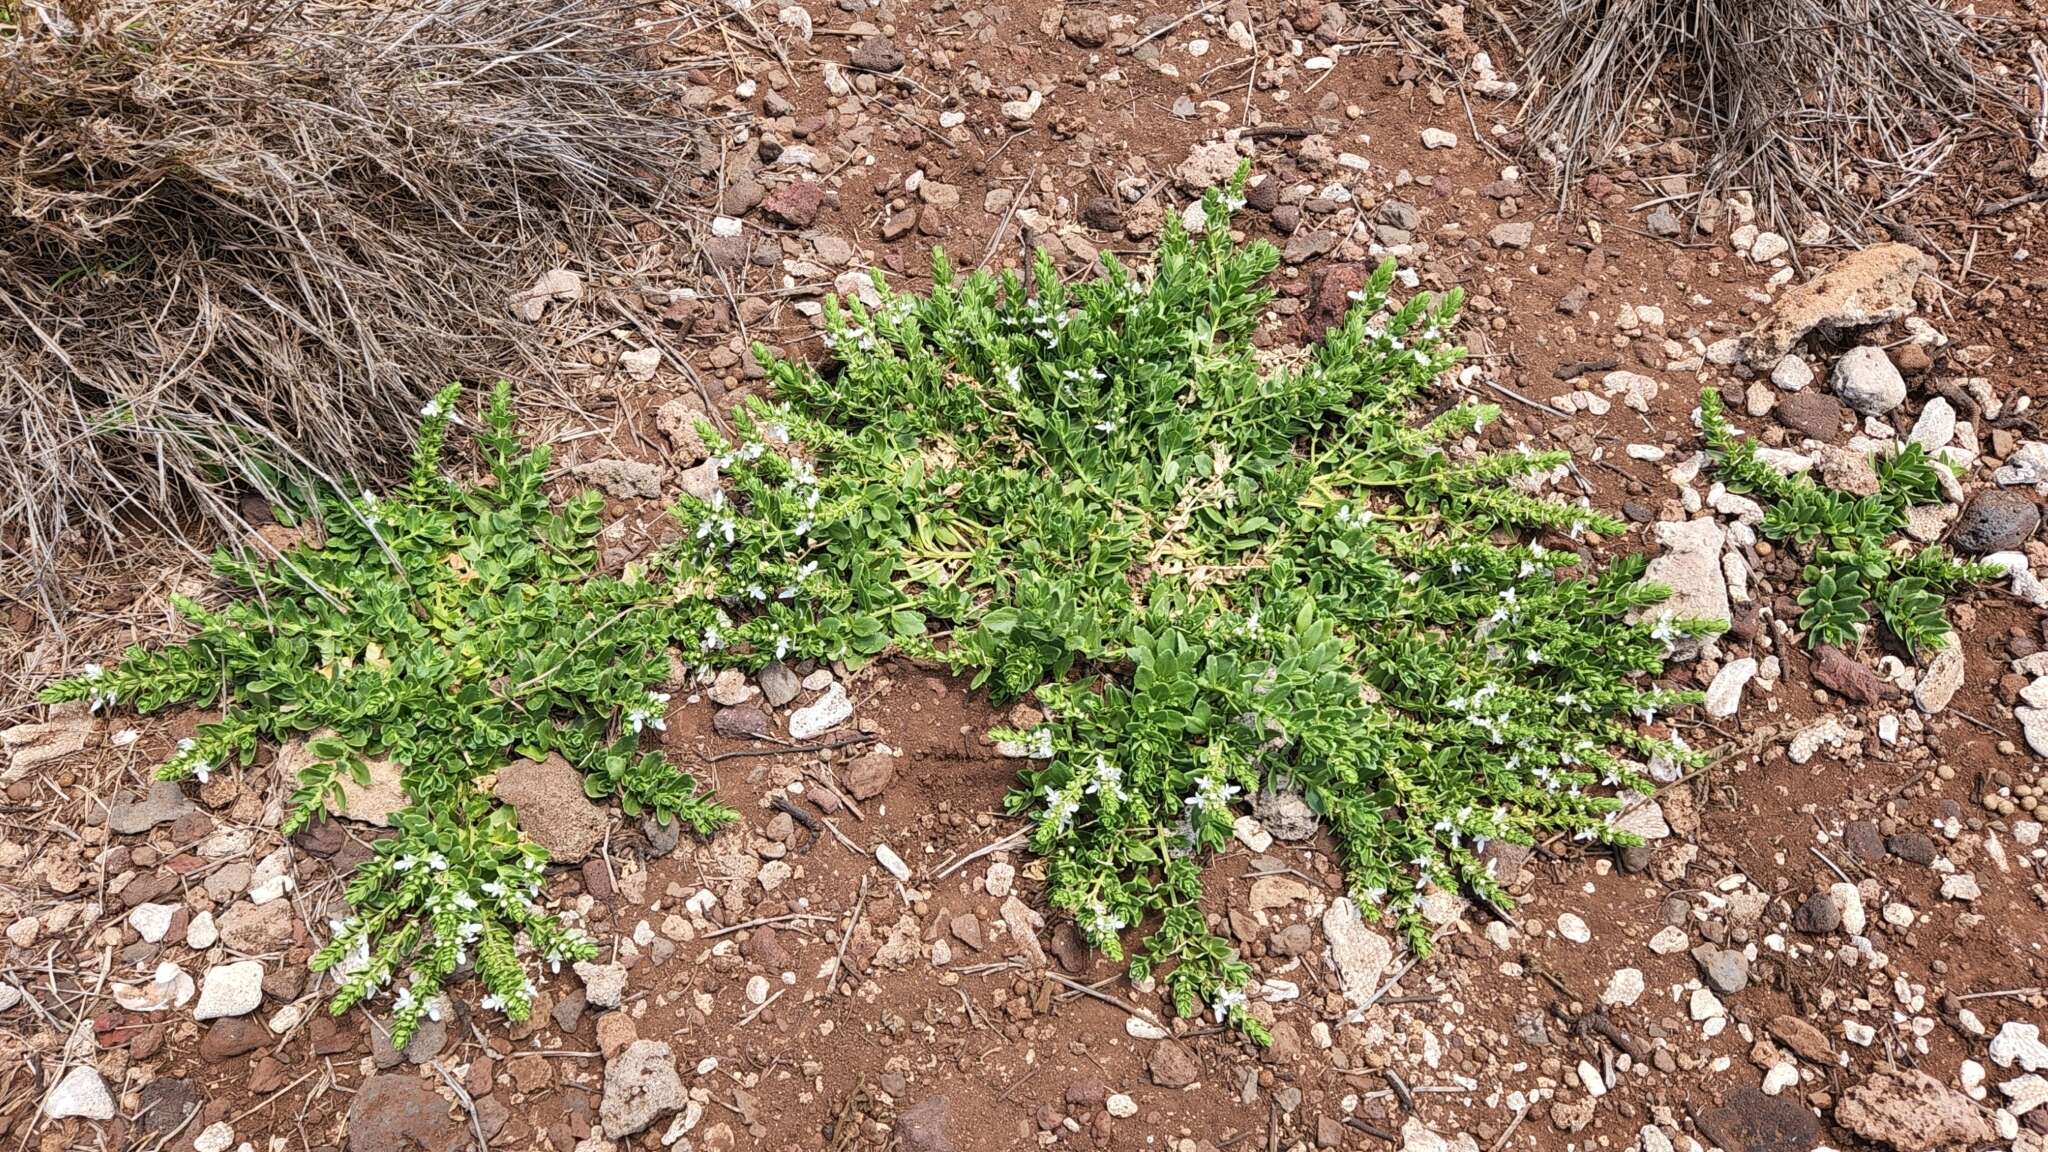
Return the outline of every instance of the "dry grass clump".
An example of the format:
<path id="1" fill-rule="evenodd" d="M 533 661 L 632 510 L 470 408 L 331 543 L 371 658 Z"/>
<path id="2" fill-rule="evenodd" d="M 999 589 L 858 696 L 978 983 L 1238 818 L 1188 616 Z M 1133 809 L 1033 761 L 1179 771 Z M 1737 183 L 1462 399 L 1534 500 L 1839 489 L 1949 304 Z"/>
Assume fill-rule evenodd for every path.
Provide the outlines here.
<path id="1" fill-rule="evenodd" d="M 1853 232 L 1924 178 L 1954 147 L 1983 96 L 1972 56 L 1977 41 L 1972 27 L 1937 0 L 1522 0 L 1507 21 L 1521 33 L 1523 70 L 1531 79 L 1525 115 L 1529 141 L 1556 170 L 1560 189 L 1570 189 L 1583 171 L 1603 164 L 1643 120 L 1645 101 L 1655 97 L 1669 117 L 1652 128 L 1693 132 L 1703 164 L 1696 185 L 1711 196 L 1747 188 L 1755 197 L 1763 219 L 1793 234 L 1816 218 Z"/>
<path id="2" fill-rule="evenodd" d="M 240 490 L 270 493 L 309 477 L 371 476 L 403 461 L 422 404 L 449 380 L 491 378 L 515 369 L 525 341 L 505 302 L 544 269 L 576 257 L 601 230 L 662 198 L 679 163 L 694 154 L 695 125 L 664 105 L 669 83 L 628 11 L 599 0 L 381 0 L 374 4 L 229 0 L 119 0 L 16 6 L 0 0 L 0 529 L 0 558 L 52 576 L 61 549 L 199 513 L 232 523 Z"/>

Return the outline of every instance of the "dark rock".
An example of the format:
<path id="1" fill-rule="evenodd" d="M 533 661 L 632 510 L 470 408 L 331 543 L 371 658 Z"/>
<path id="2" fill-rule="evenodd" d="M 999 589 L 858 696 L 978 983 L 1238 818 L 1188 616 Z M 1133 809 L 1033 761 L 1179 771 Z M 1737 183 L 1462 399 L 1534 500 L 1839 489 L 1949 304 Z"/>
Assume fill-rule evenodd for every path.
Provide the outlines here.
<path id="1" fill-rule="evenodd" d="M 1312 273 L 1305 336 L 1311 340 L 1318 340 L 1330 327 L 1343 324 L 1353 304 L 1349 294 L 1360 289 L 1369 278 L 1372 270 L 1362 263 L 1339 263 L 1322 266 Z"/>
<path id="2" fill-rule="evenodd" d="M 817 183 L 807 179 L 779 186 L 761 202 L 760 207 L 764 214 L 793 228 L 810 228 L 815 222 L 822 206 L 823 188 Z"/>
<path id="3" fill-rule="evenodd" d="M 138 834 L 164 823 L 168 823 L 194 811 L 194 807 L 184 794 L 178 781 L 156 780 L 144 795 L 115 802 L 109 809 L 108 826 L 112 831 L 123 834 Z"/>
<path id="4" fill-rule="evenodd" d="M 901 1139 L 903 1152 L 957 1152 L 948 1130 L 950 1115 L 950 1100 L 943 1095 L 925 1099 L 898 1114 L 896 1133 Z"/>
<path id="5" fill-rule="evenodd" d="M 1155 1045 L 1149 1061 L 1149 1068 L 1152 1080 L 1156 1085 L 1171 1089 L 1183 1088 L 1195 1082 L 1200 1076 L 1199 1065 L 1186 1047 L 1174 1040 L 1162 1040 Z"/>
<path id="6" fill-rule="evenodd" d="M 1286 926 L 1273 933 L 1269 941 L 1269 949 L 1280 956 L 1293 957 L 1305 955 L 1315 947 L 1314 932 L 1307 923 L 1295 923 Z"/>
<path id="7" fill-rule="evenodd" d="M 1874 671 L 1840 649 L 1830 646 L 1822 646 L 1815 651 L 1810 671 L 1816 682 L 1852 702 L 1862 704 L 1878 703 L 1897 694 L 1897 688 Z"/>
<path id="8" fill-rule="evenodd" d="M 1669 203 L 1658 206 L 1650 212 L 1645 221 L 1647 231 L 1653 236 L 1663 238 L 1677 237 L 1683 227 L 1677 213 Z"/>
<path id="9" fill-rule="evenodd" d="M 1290 235 L 1300 224 L 1300 209 L 1298 205 L 1284 204 L 1276 207 L 1270 214 L 1274 230 L 1282 235 Z"/>
<path id="10" fill-rule="evenodd" d="M 1321 228 L 1311 231 L 1297 231 L 1289 240 L 1283 249 L 1283 260 L 1289 264 L 1301 264 L 1326 254 L 1335 248 L 1339 238 L 1335 233 Z"/>
<path id="11" fill-rule="evenodd" d="M 1761 632 L 1760 606 L 1754 599 L 1731 605 L 1730 624 L 1727 635 L 1734 641 L 1740 643 L 1749 643 L 1754 641 Z"/>
<path id="12" fill-rule="evenodd" d="M 680 820 L 672 818 L 664 822 L 651 812 L 641 817 L 638 826 L 650 854 L 657 857 L 666 856 L 674 852 L 680 843 L 682 829 Z"/>
<path id="13" fill-rule="evenodd" d="M 349 1152 L 455 1152 L 469 1144 L 469 1132 L 451 1116 L 448 1104 L 416 1077 L 406 1074 L 374 1075 L 362 1085 L 348 1111 L 346 1126 L 346 1147 Z"/>
<path id="14" fill-rule="evenodd" d="M 221 1019 L 212 1025 L 201 1040 L 200 1051 L 202 1058 L 210 1062 L 222 1062 L 267 1046 L 270 1038 L 264 1025 L 254 1017 L 244 1016 Z"/>
<path id="15" fill-rule="evenodd" d="M 551 1015 L 557 1026 L 563 1032 L 576 1032 L 587 1007 L 587 995 L 583 989 L 577 988 L 568 993 L 554 1005 Z"/>
<path id="16" fill-rule="evenodd" d="M 1805 437 L 1828 443 L 1838 442 L 1842 436 L 1841 429 L 1847 410 L 1843 404 L 1832 396 L 1813 388 L 1780 394 L 1770 414 L 1783 426 Z"/>
<path id="17" fill-rule="evenodd" d="M 1115 197 L 1099 196 L 1089 200 L 1082 210 L 1081 219 L 1086 226 L 1094 230 L 1112 232 L 1121 230 L 1123 226 L 1123 217 L 1121 204 Z"/>
<path id="18" fill-rule="evenodd" d="M 789 969 L 794 965 L 794 959 L 781 940 L 781 936 L 773 926 L 763 926 L 753 932 L 742 946 L 742 952 L 745 957 L 764 968 L 778 972 Z"/>
<path id="19" fill-rule="evenodd" d="M 355 1024 L 353 1015 L 338 1019 L 327 1013 L 323 1012 L 315 1015 L 310 1023 L 310 1046 L 315 1056 L 332 1056 L 348 1054 L 355 1049 L 360 1040 L 360 1035 Z"/>
<path id="20" fill-rule="evenodd" d="M 896 241 L 906 236 L 916 227 L 919 210 L 918 206 L 913 204 L 890 214 L 881 227 L 881 238 L 885 241 Z"/>
<path id="21" fill-rule="evenodd" d="M 160 1077 L 143 1086 L 140 1093 L 140 1112 L 136 1119 L 137 1132 L 144 1135 L 155 1135 L 174 1131 L 181 1127 L 187 1115 L 200 1106 L 198 1096 L 190 1080 L 167 1077 Z"/>
<path id="22" fill-rule="evenodd" d="M 901 69 L 906 61 L 903 53 L 885 36 L 869 36 L 860 40 L 849 53 L 849 63 L 858 70 L 876 73 L 892 73 Z"/>
<path id="23" fill-rule="evenodd" d="M 1649 844 L 1623 847 L 1619 852 L 1619 861 L 1622 871 L 1627 874 L 1641 874 L 1649 868 L 1654 858 L 1654 848 Z"/>
<path id="24" fill-rule="evenodd" d="M 1695 1117 L 1702 1136 L 1727 1152 L 1809 1152 L 1826 1137 L 1816 1116 L 1793 1095 L 1769 1096 L 1754 1088 L 1744 1087 L 1730 1092 L 1722 1105 Z"/>
<path id="25" fill-rule="evenodd" d="M 1062 968 L 1074 975 L 1085 975 L 1093 969 L 1094 955 L 1077 925 L 1068 920 L 1062 920 L 1055 924 L 1051 933 L 1050 949 Z"/>
<path id="26" fill-rule="evenodd" d="M 1980 492 L 1964 506 L 1949 536 L 1949 544 L 1959 552 L 1976 555 L 2018 550 L 2038 531 L 2042 520 L 2039 506 L 2023 492 L 2010 489 L 1993 489 Z"/>
<path id="27" fill-rule="evenodd" d="M 1107 1098 L 1107 1093 L 1102 1081 L 1096 1078 L 1088 1077 L 1074 1082 L 1068 1085 L 1064 1092 L 1064 1100 L 1069 1107 L 1079 1110 L 1088 1110 L 1101 1106 Z"/>
<path id="28" fill-rule="evenodd" d="M 1885 847 L 1893 855 L 1905 861 L 1923 866 L 1931 866 L 1936 858 L 1935 845 L 1929 836 L 1915 831 L 1893 835 L 1886 838 Z"/>
<path id="29" fill-rule="evenodd" d="M 1389 200 L 1382 204 L 1375 215 L 1378 222 L 1411 233 L 1421 226 L 1420 211 L 1412 204 L 1399 200 Z"/>
<path id="30" fill-rule="evenodd" d="M 770 733 L 768 716 L 759 708 L 749 704 L 720 709 L 713 717 L 713 729 L 718 736 L 734 739 L 756 739 L 765 737 Z"/>
<path id="31" fill-rule="evenodd" d="M 1844 828 L 1842 840 L 1856 857 L 1867 862 L 1881 861 L 1885 854 L 1884 839 L 1875 823 L 1867 819 L 1851 820 Z"/>
<path id="32" fill-rule="evenodd" d="M 1792 923 L 1796 930 L 1809 935 L 1825 935 L 1836 930 L 1840 924 L 1840 911 L 1826 892 L 1810 895 L 1793 914 Z"/>
<path id="33" fill-rule="evenodd" d="M 1277 208 L 1282 181 L 1270 174 L 1248 183 L 1245 193 L 1245 206 L 1254 211 L 1270 214 Z"/>

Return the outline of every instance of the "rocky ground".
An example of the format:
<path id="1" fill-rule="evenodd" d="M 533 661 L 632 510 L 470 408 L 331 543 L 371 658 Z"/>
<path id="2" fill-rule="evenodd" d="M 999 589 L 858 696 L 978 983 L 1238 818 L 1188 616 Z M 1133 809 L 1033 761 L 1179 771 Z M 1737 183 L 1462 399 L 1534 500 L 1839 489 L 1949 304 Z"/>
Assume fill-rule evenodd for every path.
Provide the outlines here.
<path id="1" fill-rule="evenodd" d="M 15 702 L 0 718 L 6 797 L 0 835 L 0 1129 L 16 1148 L 257 1149 L 1009 1149 L 1729 1149 L 2048 1147 L 2048 845 L 2048 657 L 2039 502 L 2048 492 L 2048 441 L 2034 421 L 2041 297 L 2029 254 L 2040 204 L 1974 217 L 1979 201 L 2017 195 L 2030 157 L 1979 141 L 1899 215 L 1895 242 L 1858 252 L 1761 228 L 1745 202 L 1699 205 L 1687 182 L 1698 160 L 1656 124 L 1564 214 L 1512 165 L 1514 92 L 1446 8 L 1433 47 L 1459 70 L 1447 77 L 1392 52 L 1382 33 L 1343 6 L 1227 0 L 1193 9 L 804 0 L 671 14 L 692 107 L 732 115 L 694 204 L 608 270 L 553 270 L 512 299 L 559 338 L 567 388 L 523 398 L 529 432 L 557 443 L 563 478 L 608 490 L 607 561 L 620 564 L 667 537 L 663 495 L 702 481 L 692 419 L 762 388 L 750 341 L 811 355 L 823 293 L 866 291 L 870 267 L 917 286 L 937 245 L 960 266 L 1011 266 L 1035 244 L 1078 273 L 1105 251 L 1140 260 L 1162 221 L 1249 158 L 1256 174 L 1241 225 L 1285 252 L 1265 341 L 1312 338 L 1376 261 L 1393 256 L 1412 288 L 1465 288 L 1474 371 L 1449 384 L 1505 407 L 1496 442 L 1568 446 L 1579 462 L 1553 489 L 1625 515 L 1631 534 L 1578 547 L 1650 551 L 1685 612 L 1729 619 L 1730 631 L 1670 674 L 1709 703 L 1666 723 L 1716 757 L 1630 812 L 1648 847 L 1611 854 L 1569 840 L 1496 854 L 1513 909 L 1437 904 L 1438 948 L 1419 959 L 1359 919 L 1324 841 L 1286 796 L 1266 799 L 1213 870 L 1213 911 L 1250 957 L 1275 1043 L 1260 1050 L 1202 1020 L 1178 1020 L 1042 910 L 1039 873 L 1001 804 L 1016 767 L 986 735 L 1003 722 L 960 683 L 899 661 L 858 672 L 800 666 L 676 691 L 665 748 L 746 818 L 703 844 L 593 808 L 556 764 L 515 764 L 497 786 L 559 863 L 546 897 L 605 944 L 599 962 L 551 975 L 534 1019 L 518 1026 L 454 1000 L 401 1052 L 388 1043 L 381 1009 L 331 1018 L 306 962 L 395 796 L 362 789 L 345 818 L 281 839 L 281 765 L 180 788 L 146 776 L 197 718 L 109 718 Z M 1872 485 L 1867 452 L 1904 438 L 1946 461 L 1945 498 L 1909 528 L 2005 567 L 2009 577 L 1956 605 L 1957 643 L 1940 653 L 1810 651 L 1794 632 L 1797 565 L 1757 536 L 1759 509 L 1702 470 L 1693 410 L 1710 387 L 1778 462 L 1851 490 Z M 90 605 L 68 644 L 12 613 L 27 686 L 163 630 L 167 591 L 218 592 L 184 559 L 160 560 Z"/>

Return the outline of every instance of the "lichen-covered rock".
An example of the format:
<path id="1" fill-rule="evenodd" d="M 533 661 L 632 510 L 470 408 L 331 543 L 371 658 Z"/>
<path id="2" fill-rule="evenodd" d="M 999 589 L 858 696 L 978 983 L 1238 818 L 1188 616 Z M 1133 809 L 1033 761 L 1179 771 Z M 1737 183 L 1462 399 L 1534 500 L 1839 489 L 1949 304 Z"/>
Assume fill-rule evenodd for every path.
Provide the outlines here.
<path id="1" fill-rule="evenodd" d="M 586 796 L 581 773 L 556 753 L 541 761 L 517 759 L 499 772 L 492 795 L 516 810 L 523 833 L 548 851 L 550 858 L 557 863 L 575 863 L 587 857 L 601 841 L 609 824 L 607 813 Z"/>
<path id="2" fill-rule="evenodd" d="M 1989 1116 L 1964 1093 L 1917 1069 L 1894 1069 L 1879 1072 L 1844 1092 L 1835 1109 L 1835 1118 L 1843 1127 L 1872 1142 L 1902 1152 L 1933 1152 L 1953 1148 L 1974 1148 L 1997 1140 L 1999 1132 Z"/>
<path id="3" fill-rule="evenodd" d="M 1744 351 L 1751 365 L 1773 365 L 1810 332 L 1819 329 L 1845 329 L 1885 323 L 1909 314 L 1914 309 L 1913 286 L 1929 265 L 1926 256 L 1908 245 L 1890 242 L 1849 255 L 1816 278 L 1781 292 L 1771 317 L 1746 339 Z"/>

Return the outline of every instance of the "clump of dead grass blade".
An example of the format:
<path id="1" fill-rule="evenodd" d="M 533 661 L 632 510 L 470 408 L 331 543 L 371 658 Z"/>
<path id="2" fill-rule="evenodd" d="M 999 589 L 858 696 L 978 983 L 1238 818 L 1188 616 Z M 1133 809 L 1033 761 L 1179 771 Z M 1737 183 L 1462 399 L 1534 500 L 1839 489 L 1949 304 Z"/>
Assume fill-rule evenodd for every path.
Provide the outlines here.
<path id="1" fill-rule="evenodd" d="M 1529 143 L 1555 170 L 1561 192 L 1613 157 L 1633 130 L 1689 133 L 1702 164 L 1694 186 L 1710 196 L 1748 189 L 1763 220 L 1794 236 L 1817 220 L 1853 234 L 1914 188 L 1954 147 L 1987 94 L 1973 58 L 1980 47 L 1975 28 L 1938 0 L 1521 0 L 1504 20 L 1520 41 L 1522 70 L 1529 78 L 1524 122 Z M 1645 113 L 1653 99 L 1664 114 Z"/>
<path id="2" fill-rule="evenodd" d="M 304 479 L 378 475 L 403 462 L 423 403 L 451 379 L 490 379 L 538 363 L 505 301 L 544 268 L 575 259 L 605 230 L 660 201 L 701 127 L 667 106 L 668 78 L 628 11 L 601 0 L 401 0 L 373 4 L 239 0 L 114 0 L 102 3 L 0 5 L 0 550 L 8 568 L 47 578 L 63 569 L 62 554 L 196 514 L 232 524 L 240 491 L 273 494 Z"/>

